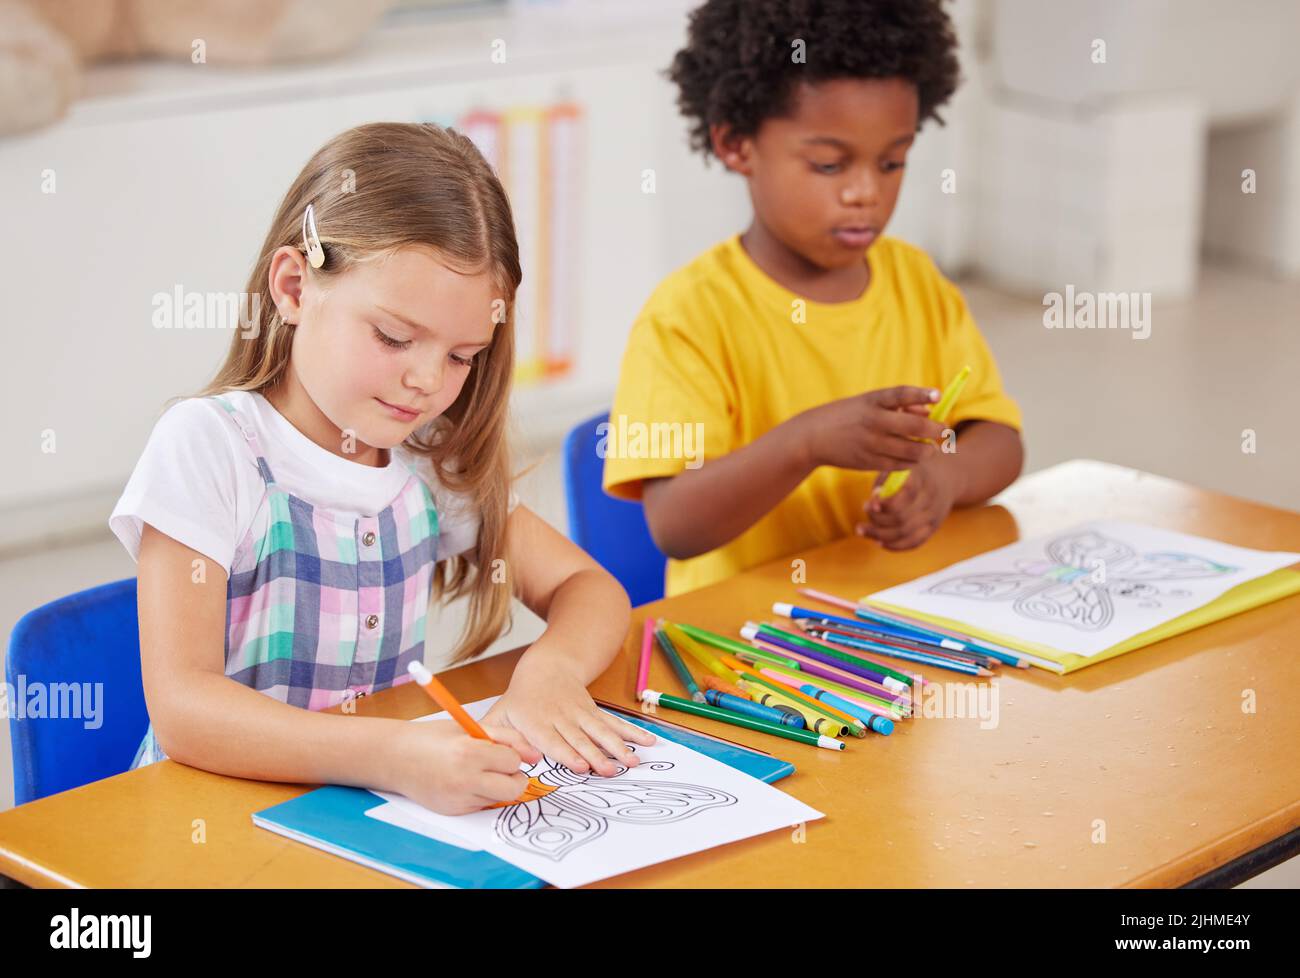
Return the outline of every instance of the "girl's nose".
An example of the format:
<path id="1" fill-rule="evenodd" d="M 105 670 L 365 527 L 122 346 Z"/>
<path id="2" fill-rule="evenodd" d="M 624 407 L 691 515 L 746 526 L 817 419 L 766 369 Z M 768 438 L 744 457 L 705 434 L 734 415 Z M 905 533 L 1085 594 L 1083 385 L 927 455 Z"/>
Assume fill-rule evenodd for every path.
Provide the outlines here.
<path id="1" fill-rule="evenodd" d="M 445 374 L 445 357 L 440 355 L 427 362 L 422 362 L 408 371 L 406 379 L 407 384 L 418 389 L 431 396 L 441 391 Z"/>

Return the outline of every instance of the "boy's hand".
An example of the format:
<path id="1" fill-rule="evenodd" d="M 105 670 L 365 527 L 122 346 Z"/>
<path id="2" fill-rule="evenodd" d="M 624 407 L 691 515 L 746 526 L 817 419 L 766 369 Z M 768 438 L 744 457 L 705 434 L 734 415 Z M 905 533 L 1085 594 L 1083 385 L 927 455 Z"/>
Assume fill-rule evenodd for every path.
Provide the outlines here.
<path id="1" fill-rule="evenodd" d="M 937 453 L 928 460 L 915 467 L 901 489 L 888 498 L 881 499 L 876 493 L 889 473 L 882 472 L 876 480 L 872 496 L 862 507 L 871 522 L 857 525 L 856 533 L 876 540 L 889 550 L 906 550 L 918 546 L 931 536 L 951 510 L 959 492 L 954 469 L 941 454 Z"/>
<path id="2" fill-rule="evenodd" d="M 655 736 L 646 730 L 613 717 L 598 708 L 584 685 L 563 659 L 563 653 L 542 646 L 544 637 L 520 659 L 507 690 L 486 714 L 483 720 L 516 729 L 531 744 L 547 756 L 578 773 L 586 773 L 589 769 L 602 776 L 614 776 L 620 766 L 633 767 L 640 762 L 624 741 L 648 746 L 656 742 Z"/>
<path id="3" fill-rule="evenodd" d="M 520 770 L 521 761 L 535 763 L 542 758 L 515 730 L 484 724 L 484 730 L 495 742 L 470 737 L 453 719 L 401 724 L 392 745 L 393 785 L 397 792 L 431 810 L 444 815 L 460 815 L 480 810 L 495 803 L 513 801 L 527 788 L 527 778 Z"/>
<path id="4" fill-rule="evenodd" d="M 912 467 L 935 455 L 935 446 L 915 439 L 937 440 L 943 436 L 944 427 L 926 416 L 933 403 L 938 400 L 939 392 L 931 388 L 901 386 L 873 391 L 821 405 L 798 416 L 803 429 L 812 466 L 831 465 L 847 469 L 887 471 Z"/>

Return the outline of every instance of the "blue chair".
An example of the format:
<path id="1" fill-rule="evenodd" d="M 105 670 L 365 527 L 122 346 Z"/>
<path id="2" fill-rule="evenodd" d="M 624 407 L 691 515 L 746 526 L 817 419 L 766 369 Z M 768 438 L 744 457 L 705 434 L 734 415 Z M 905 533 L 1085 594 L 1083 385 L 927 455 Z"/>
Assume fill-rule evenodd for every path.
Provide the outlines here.
<path id="1" fill-rule="evenodd" d="M 597 428 L 608 421 L 608 413 L 602 413 L 579 424 L 567 434 L 564 444 L 564 474 L 570 533 L 573 540 L 620 581 L 634 606 L 663 598 L 666 559 L 653 542 L 640 504 L 614 498 L 604 493 L 602 486 L 604 460 L 596 450 L 601 436 Z"/>
<path id="2" fill-rule="evenodd" d="M 138 634 L 136 578 L 131 578 L 94 587 L 56 600 L 25 614 L 11 634 L 5 676 L 14 699 L 9 704 L 16 805 L 127 771 L 147 728 L 148 718 L 143 692 Z M 26 688 L 25 702 L 33 705 L 33 691 L 43 691 L 46 717 L 22 717 L 19 701 Z M 93 704 L 60 692 L 74 685 L 93 690 L 98 682 L 102 691 Z M 55 699 L 63 699 L 62 713 L 72 712 L 79 705 L 80 716 L 49 717 Z M 91 718 L 92 706 L 98 708 L 98 719 Z"/>

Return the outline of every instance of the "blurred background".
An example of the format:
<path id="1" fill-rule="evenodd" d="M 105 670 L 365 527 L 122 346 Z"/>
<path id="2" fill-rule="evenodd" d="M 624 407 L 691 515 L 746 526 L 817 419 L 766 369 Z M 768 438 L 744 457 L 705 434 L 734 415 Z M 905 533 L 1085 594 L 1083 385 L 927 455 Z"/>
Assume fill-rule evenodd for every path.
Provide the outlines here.
<path id="1" fill-rule="evenodd" d="M 213 375 L 230 342 L 229 329 L 155 329 L 155 295 L 240 292 L 277 202 L 310 154 L 337 131 L 368 121 L 430 121 L 465 129 L 500 168 L 516 211 L 526 276 L 519 317 L 521 369 L 513 411 L 523 500 L 560 528 L 566 524 L 559 449 L 565 431 L 609 405 L 627 332 L 642 303 L 660 278 L 750 221 L 743 181 L 687 150 L 686 129 L 663 71 L 683 42 L 690 3 L 673 0 L 371 1 L 269 5 L 253 26 L 232 16 L 244 3 L 194 5 L 200 23 L 149 36 L 150 2 L 139 0 L 134 42 L 121 42 L 121 24 L 54 18 L 0 40 L 0 59 L 45 56 L 49 79 L 0 99 L 14 130 L 0 137 L 0 265 L 5 301 L 0 436 L 12 448 L 0 492 L 0 624 L 6 636 L 23 613 L 64 594 L 136 573 L 106 521 L 166 400 L 195 390 Z M 962 287 L 1026 420 L 1027 472 L 1075 458 L 1100 459 L 1290 509 L 1300 509 L 1300 472 L 1294 423 L 1300 408 L 1300 110 L 1300 6 L 1287 0 L 1079 0 L 957 0 L 949 6 L 959 33 L 964 81 L 941 126 L 927 125 L 911 153 L 891 233 L 923 247 Z M 1044 296 L 1067 290 L 1151 294 L 1150 331 L 1044 329 Z M 431 621 L 426 659 L 434 666 L 450 651 L 462 619 L 454 606 Z M 493 652 L 531 641 L 541 627 L 523 608 Z M 0 807 L 12 803 L 8 724 L 0 726 Z"/>

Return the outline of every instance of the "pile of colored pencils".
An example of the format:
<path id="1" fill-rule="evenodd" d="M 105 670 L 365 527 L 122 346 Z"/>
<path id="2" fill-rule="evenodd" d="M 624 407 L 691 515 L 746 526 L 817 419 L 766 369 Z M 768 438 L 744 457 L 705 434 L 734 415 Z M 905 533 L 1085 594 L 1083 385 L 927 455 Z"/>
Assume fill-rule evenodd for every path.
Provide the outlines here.
<path id="1" fill-rule="evenodd" d="M 905 669 L 918 664 L 978 677 L 990 677 L 1002 664 L 1024 669 L 1029 664 L 1014 653 L 922 621 L 868 607 L 819 591 L 802 587 L 801 595 L 852 612 L 853 618 L 779 602 L 771 609 L 783 622 L 748 622 L 739 630 L 743 642 L 692 625 L 651 618 L 645 622 L 636 691 L 637 700 L 832 750 L 844 750 L 843 736 L 891 735 L 897 722 L 912 717 L 925 679 Z M 647 688 L 650 660 L 656 646 L 672 668 L 686 695 L 679 696 Z M 687 658 L 703 671 L 700 681 L 687 665 Z"/>

